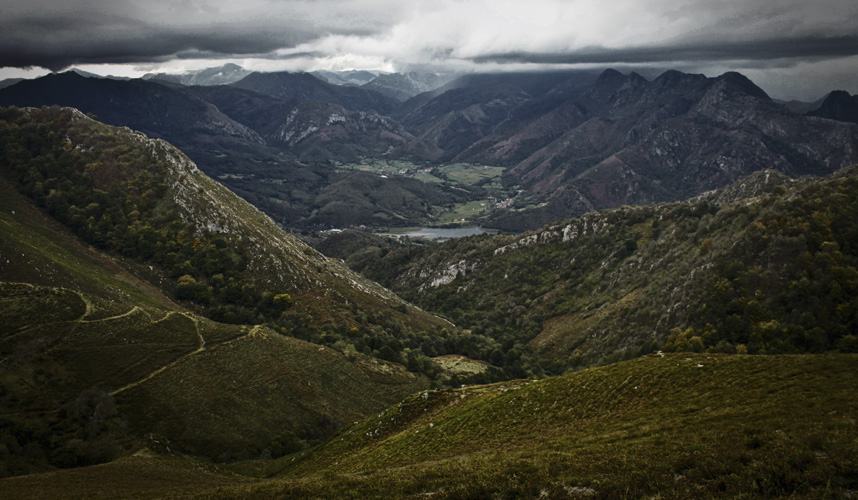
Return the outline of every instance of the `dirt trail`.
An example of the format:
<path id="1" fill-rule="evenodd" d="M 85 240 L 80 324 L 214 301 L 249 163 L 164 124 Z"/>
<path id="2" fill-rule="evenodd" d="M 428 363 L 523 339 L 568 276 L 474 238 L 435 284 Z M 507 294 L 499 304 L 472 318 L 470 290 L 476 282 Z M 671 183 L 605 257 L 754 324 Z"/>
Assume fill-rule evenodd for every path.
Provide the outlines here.
<path id="1" fill-rule="evenodd" d="M 77 322 L 82 323 L 94 323 L 113 320 L 123 318 L 131 315 L 139 311 L 143 311 L 140 307 L 135 305 L 129 310 L 124 313 L 109 317 L 94 320 L 90 320 L 78 319 Z M 83 316 L 85 317 L 88 312 Z"/>
<path id="2" fill-rule="evenodd" d="M 173 367 L 187 358 L 200 353 L 206 350 L 206 344 L 205 339 L 201 333 L 198 319 L 186 313 L 175 313 L 183 315 L 194 322 L 199 341 L 199 345 L 197 349 L 189 353 L 185 354 L 171 362 L 157 369 L 140 379 L 110 392 L 110 397 L 127 390 L 137 386 L 151 379 L 157 375 Z M 249 331 L 245 334 L 217 345 L 226 345 L 248 337 L 252 336 L 262 328 L 259 324 L 247 330 Z"/>

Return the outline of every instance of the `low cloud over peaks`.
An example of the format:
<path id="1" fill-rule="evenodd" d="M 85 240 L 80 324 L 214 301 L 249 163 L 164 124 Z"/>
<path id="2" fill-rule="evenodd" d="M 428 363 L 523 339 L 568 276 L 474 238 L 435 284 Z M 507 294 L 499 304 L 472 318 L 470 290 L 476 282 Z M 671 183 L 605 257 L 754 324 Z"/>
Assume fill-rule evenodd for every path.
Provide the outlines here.
<path id="1" fill-rule="evenodd" d="M 851 0 L 823 0 L 812 4 L 793 0 L 774 1 L 642 0 L 529 0 L 418 1 L 250 0 L 239 2 L 220 0 L 153 1 L 71 0 L 67 2 L 0 0 L 4 14 L 0 22 L 0 67 L 41 66 L 55 71 L 72 65 L 107 63 L 144 64 L 188 58 L 257 60 L 259 67 L 281 68 L 363 65 L 372 69 L 430 64 L 474 71 L 524 65 L 647 64 L 706 67 L 731 61 L 760 68 L 858 56 L 857 4 Z"/>

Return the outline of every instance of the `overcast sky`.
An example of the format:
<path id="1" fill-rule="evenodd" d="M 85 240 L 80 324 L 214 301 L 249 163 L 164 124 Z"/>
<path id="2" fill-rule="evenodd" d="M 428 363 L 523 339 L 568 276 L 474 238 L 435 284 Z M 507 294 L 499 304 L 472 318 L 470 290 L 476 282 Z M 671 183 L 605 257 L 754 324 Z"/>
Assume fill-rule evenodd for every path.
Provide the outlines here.
<path id="1" fill-rule="evenodd" d="M 333 69 L 496 71 L 550 68 L 611 67 L 651 74 L 665 68 L 715 75 L 731 70 L 743 72 L 774 97 L 813 100 L 836 88 L 858 93 L 858 0 L 299 0 L 0 0 L 0 78 L 19 76 L 28 67 L 30 76 L 74 66 L 98 73 L 137 76 L 150 71 L 178 72 L 234 62 L 259 71 Z"/>

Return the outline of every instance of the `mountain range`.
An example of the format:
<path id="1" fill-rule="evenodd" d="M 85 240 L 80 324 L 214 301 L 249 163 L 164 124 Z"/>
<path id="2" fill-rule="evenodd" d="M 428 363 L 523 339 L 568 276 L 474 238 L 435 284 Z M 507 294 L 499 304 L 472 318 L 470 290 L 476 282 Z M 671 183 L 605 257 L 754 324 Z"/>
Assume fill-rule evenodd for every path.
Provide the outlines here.
<path id="1" fill-rule="evenodd" d="M 833 92 L 818 110 L 804 116 L 769 98 L 762 90 L 740 74 L 728 73 L 715 78 L 669 71 L 650 81 L 636 74 L 602 71 L 462 76 L 402 102 L 372 90 L 372 82 L 362 86 L 332 85 L 309 74 L 253 73 L 227 86 L 167 86 L 151 81 L 109 81 L 66 74 L 28 81 L 0 90 L 0 105 L 30 106 L 53 104 L 74 106 L 112 124 L 127 126 L 170 141 L 184 150 L 205 170 L 291 228 L 331 227 L 341 223 L 372 226 L 431 224 L 444 207 L 438 193 L 428 194 L 417 213 L 400 204 L 384 208 L 365 196 L 361 202 L 375 208 L 357 218 L 333 206 L 334 217 L 313 217 L 326 205 L 316 198 L 319 190 L 351 175 L 342 165 L 358 165 L 373 161 L 404 161 L 392 183 L 413 176 L 417 169 L 451 164 L 496 166 L 503 169 L 502 186 L 488 192 L 469 186 L 445 184 L 464 197 L 459 202 L 512 200 L 502 208 L 485 211 L 470 222 L 510 230 L 534 229 L 546 223 L 602 208 L 683 199 L 728 184 L 759 169 L 773 168 L 791 176 L 826 174 L 857 161 L 858 129 L 850 120 L 850 96 Z M 295 177 L 295 189 L 272 189 L 271 183 Z M 844 105 L 830 103 L 843 96 Z"/>
<path id="2" fill-rule="evenodd" d="M 224 85 L 232 83 L 250 74 L 250 72 L 238 65 L 229 63 L 219 67 L 209 68 L 201 70 L 187 72 L 180 74 L 152 73 L 148 73 L 140 78 L 147 80 L 152 80 L 179 84 L 188 86 L 195 85 L 201 86 L 220 85 Z"/>

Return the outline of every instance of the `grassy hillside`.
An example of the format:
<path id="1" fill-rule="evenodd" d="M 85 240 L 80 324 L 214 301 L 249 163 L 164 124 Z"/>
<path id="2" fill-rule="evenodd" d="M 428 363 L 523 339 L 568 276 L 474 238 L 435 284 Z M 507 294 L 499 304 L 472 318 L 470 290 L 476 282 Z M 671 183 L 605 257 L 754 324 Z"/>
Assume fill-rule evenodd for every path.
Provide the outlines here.
<path id="1" fill-rule="evenodd" d="M 852 167 L 826 178 L 794 181 L 774 172 L 760 172 L 730 187 L 687 202 L 624 208 L 596 212 L 520 235 L 481 236 L 461 239 L 428 248 L 393 249 L 377 258 L 354 262 L 361 271 L 430 311 L 442 314 L 472 334 L 491 339 L 468 355 L 490 362 L 513 374 L 522 369 L 540 373 L 560 373 L 568 369 L 632 358 L 655 350 L 765 354 L 840 351 L 855 352 L 858 327 L 858 218 L 858 169 Z"/>
<path id="2" fill-rule="evenodd" d="M 226 478 L 198 469 L 188 481 L 200 488 L 189 492 L 182 482 L 189 466 L 175 468 L 176 484 L 171 498 L 500 498 L 848 498 L 858 490 L 858 443 L 855 439 L 858 410 L 854 398 L 858 358 L 854 355 L 819 355 L 758 357 L 734 355 L 659 354 L 553 378 L 419 393 L 344 430 L 322 447 L 281 459 L 264 480 Z M 65 491 L 71 497 L 92 494 L 143 497 L 162 495 L 163 480 L 152 479 L 152 491 L 142 482 L 118 483 L 116 477 L 131 474 L 118 463 L 96 468 L 3 480 L 0 484 L 14 498 L 35 498 L 39 492 L 53 490 L 63 477 L 71 487 Z M 155 468 L 162 462 L 135 457 L 143 471 Z"/>
<path id="3" fill-rule="evenodd" d="M 138 254 L 112 249 L 120 231 L 99 223 L 109 218 L 112 198 L 97 188 L 91 191 L 105 203 L 95 230 L 103 236 L 90 240 L 51 217 L 10 184 L 10 163 L 4 163 L 0 187 L 0 477 L 108 462 L 157 441 L 171 450 L 221 461 L 278 456 L 323 440 L 342 425 L 371 414 L 430 384 L 427 380 L 398 365 L 353 352 L 346 353 L 288 337 L 265 326 L 216 323 L 189 310 L 200 306 L 169 285 L 171 275 L 143 262 Z M 267 265 L 289 265 L 289 259 L 273 250 L 289 243 L 259 213 L 239 204 L 221 207 L 217 213 L 253 250 L 269 249 L 268 261 L 251 259 L 232 281 L 248 275 L 248 268 L 259 273 L 259 283 L 278 277 Z M 347 297 L 372 296 L 382 305 L 398 299 L 381 288 L 357 279 L 339 285 Z M 76 184 L 47 174 L 42 184 L 48 186 L 45 203 L 48 214 L 66 206 L 49 200 L 74 193 Z M 172 230 L 157 223 L 170 206 L 163 199 L 151 209 L 159 214 L 144 223 L 149 233 Z M 181 193 L 200 193 L 194 179 L 187 176 L 173 201 L 183 207 Z M 44 156 L 28 159 L 28 169 L 55 168 Z M 214 195 L 194 206 L 205 216 L 213 216 Z M 336 265 L 313 284 L 337 283 Z M 40 128 L 63 127 L 61 121 L 17 125 Z M 60 162 L 84 145 L 49 156 Z M 127 132 L 107 128 L 101 132 L 127 138 Z M 204 191 L 218 193 L 214 183 L 202 185 Z M 91 215 L 82 228 L 71 226 L 82 233 L 96 217 Z M 139 228 L 139 221 L 124 228 L 126 234 Z M 305 254 L 305 259 L 327 263 L 318 256 Z M 22 149 L 6 148 L 3 154 L 18 154 Z M 336 289 L 328 288 L 315 295 L 333 294 Z M 182 306 L 164 293 L 174 292 Z M 254 282 L 240 282 L 248 292 Z M 208 219 L 188 219 L 201 225 Z M 145 205 L 145 194 L 135 202 Z M 39 151 L 33 144 L 24 151 Z M 110 178 L 93 176 L 100 183 Z M 100 127 L 87 119 L 87 127 Z M 87 166 L 96 171 L 105 165 Z"/>
<path id="4" fill-rule="evenodd" d="M 349 429 L 281 475 L 282 483 L 244 491 L 272 493 L 280 497 L 320 496 L 347 487 L 353 497 L 411 497 L 456 498 L 499 497 L 608 498 L 658 495 L 662 498 L 725 496 L 790 496 L 810 498 L 858 489 L 855 431 L 856 405 L 851 395 L 857 381 L 854 355 L 753 358 L 744 356 L 667 355 L 650 357 L 550 379 L 423 393 Z"/>
<path id="5" fill-rule="evenodd" d="M 378 355 L 381 347 L 387 344 L 401 358 L 402 340 L 409 336 L 421 338 L 449 324 L 404 302 L 394 294 L 348 269 L 337 260 L 329 259 L 280 229 L 272 220 L 199 171 L 185 155 L 168 144 L 125 129 L 105 126 L 65 107 L 23 111 L 11 108 L 3 111 L 0 134 L 3 145 L 4 176 L 23 193 L 87 243 L 119 259 L 183 305 L 218 321 L 240 324 L 266 323 L 282 333 L 331 346 L 353 329 L 374 341 L 367 354 Z"/>

